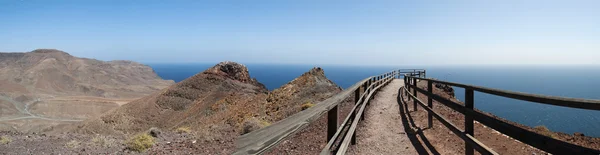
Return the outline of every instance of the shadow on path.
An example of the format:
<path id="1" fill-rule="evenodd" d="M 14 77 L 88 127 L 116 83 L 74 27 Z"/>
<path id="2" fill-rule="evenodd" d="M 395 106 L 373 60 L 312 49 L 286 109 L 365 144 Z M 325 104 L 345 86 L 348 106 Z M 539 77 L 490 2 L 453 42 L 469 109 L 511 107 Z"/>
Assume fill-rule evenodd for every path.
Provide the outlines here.
<path id="1" fill-rule="evenodd" d="M 399 109 L 401 117 L 405 132 L 412 144 L 420 155 L 426 155 L 430 153 L 426 150 L 429 150 L 432 154 L 436 155 L 440 155 L 440 154 L 424 135 L 423 130 L 419 128 L 415 125 L 414 121 L 410 115 L 409 112 L 407 103 L 405 103 L 402 96 L 403 92 L 402 86 L 398 92 L 397 101 L 399 105 Z M 417 136 L 417 135 L 420 137 L 424 144 L 423 145 Z M 413 128 L 417 128 L 417 131 L 414 131 Z"/>

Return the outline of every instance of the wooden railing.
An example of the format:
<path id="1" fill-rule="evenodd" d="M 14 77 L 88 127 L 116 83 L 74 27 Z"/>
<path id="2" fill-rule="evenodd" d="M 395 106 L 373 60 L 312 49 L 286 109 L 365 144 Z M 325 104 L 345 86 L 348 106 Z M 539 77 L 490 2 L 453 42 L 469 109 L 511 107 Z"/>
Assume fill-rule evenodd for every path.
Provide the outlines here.
<path id="1" fill-rule="evenodd" d="M 409 69 L 411 70 L 396 70 L 379 75 L 367 78 L 360 81 L 343 91 L 323 101 L 318 103 L 314 106 L 289 117 L 264 128 L 255 131 L 241 136 L 236 142 L 237 151 L 233 154 L 262 154 L 269 150 L 281 142 L 286 138 L 300 131 L 326 113 L 328 114 L 327 137 L 328 143 L 325 149 L 323 149 L 322 154 L 329 154 L 334 153 L 341 154 L 345 153 L 349 144 L 355 142 L 355 132 L 359 119 L 354 119 L 361 117 L 368 102 L 374 95 L 378 89 L 390 82 L 394 78 L 399 78 L 406 74 L 423 76 L 426 74 L 425 70 Z M 351 112 L 338 129 L 338 105 L 354 93 L 355 99 L 354 106 Z M 359 93 L 362 87 L 363 92 Z"/>
<path id="2" fill-rule="evenodd" d="M 331 154 L 345 154 L 350 144 L 356 144 L 356 134 L 355 134 L 359 121 L 364 120 L 364 113 L 365 107 L 369 105 L 369 102 L 374 96 L 380 88 L 384 86 L 395 78 L 400 78 L 403 74 L 418 75 L 425 76 L 425 70 L 401 70 L 393 71 L 387 74 L 382 77 L 376 77 L 377 82 L 371 84 L 367 83 L 362 87 L 363 91 L 362 96 L 359 89 L 355 90 L 355 104 L 350 114 L 346 117 L 344 121 L 334 134 L 330 137 L 328 133 L 328 143 L 324 149 L 321 152 L 322 155 Z"/>
<path id="3" fill-rule="evenodd" d="M 600 110 L 600 100 L 595 100 L 579 99 L 548 96 L 524 93 L 495 89 L 469 85 L 425 78 L 407 74 L 404 78 L 405 83 L 404 94 L 412 99 L 414 104 L 414 109 L 417 110 L 417 105 L 419 105 L 428 111 L 428 125 L 432 128 L 432 118 L 434 117 L 459 137 L 465 141 L 465 154 L 470 155 L 474 154 L 474 149 L 483 154 L 498 154 L 477 140 L 474 136 L 474 129 L 473 122 L 477 121 L 482 124 L 508 136 L 529 145 L 552 154 L 582 154 L 599 155 L 600 151 L 558 140 L 524 129 L 474 110 L 474 93 L 475 91 L 508 98 L 566 107 L 593 110 Z M 438 83 L 465 89 L 465 102 L 462 104 L 445 98 L 433 93 L 433 83 Z M 444 105 L 464 115 L 465 121 L 464 131 L 459 128 L 444 117 L 438 113 L 432 110 L 432 101 L 435 100 Z M 426 81 L 428 90 L 423 90 L 417 86 L 417 80 Z M 418 93 L 424 94 L 428 99 L 427 105 L 416 97 Z"/>

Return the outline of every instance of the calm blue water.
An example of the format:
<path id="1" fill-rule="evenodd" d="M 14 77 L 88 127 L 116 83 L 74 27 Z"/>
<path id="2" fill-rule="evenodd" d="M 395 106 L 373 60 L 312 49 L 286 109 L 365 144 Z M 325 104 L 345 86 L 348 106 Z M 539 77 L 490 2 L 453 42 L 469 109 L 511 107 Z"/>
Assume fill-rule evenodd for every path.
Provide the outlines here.
<path id="1" fill-rule="evenodd" d="M 325 70 L 326 76 L 341 87 L 346 88 L 367 77 L 399 68 L 425 68 L 429 77 L 449 81 L 522 92 L 568 97 L 595 99 L 600 99 L 600 66 L 501 66 L 469 67 L 463 66 L 445 67 L 435 66 L 431 67 L 415 66 L 358 67 L 354 66 L 320 66 Z M 544 125 L 551 130 L 568 133 L 581 132 L 589 136 L 600 137 L 600 111 L 584 110 L 547 105 L 498 97 L 482 93 L 475 93 L 475 107 L 503 118 L 530 126 Z M 277 65 L 249 64 L 248 67 L 251 75 L 267 86 L 268 89 L 273 90 L 299 76 L 313 67 L 306 65 Z M 215 64 L 151 64 L 159 76 L 165 79 L 171 79 L 178 82 L 197 73 L 201 72 Z M 464 100 L 464 89 L 456 88 L 457 99 Z"/>

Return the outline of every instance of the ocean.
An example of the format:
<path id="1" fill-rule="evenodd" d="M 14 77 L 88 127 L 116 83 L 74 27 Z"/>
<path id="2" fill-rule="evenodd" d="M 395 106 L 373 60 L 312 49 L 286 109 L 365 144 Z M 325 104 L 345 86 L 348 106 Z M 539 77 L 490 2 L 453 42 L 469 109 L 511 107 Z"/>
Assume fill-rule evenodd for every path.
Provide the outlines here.
<path id="1" fill-rule="evenodd" d="M 346 88 L 367 77 L 396 69 L 409 68 L 422 68 L 427 70 L 427 76 L 442 80 L 480 86 L 521 92 L 566 97 L 593 99 L 600 100 L 600 66 L 382 66 L 378 67 L 372 66 L 341 66 L 330 65 L 322 67 L 327 77 L 341 87 Z M 568 133 L 580 132 L 593 137 L 600 137 L 600 111 L 585 110 L 548 105 L 499 97 L 483 93 L 475 92 L 475 108 L 518 123 L 533 127 L 542 125 L 553 131 Z M 291 65 L 247 64 L 251 76 L 255 78 L 270 90 L 278 88 L 314 67 L 310 65 Z M 205 70 L 215 64 L 149 64 L 156 72 L 160 76 L 165 79 L 170 79 L 178 82 Z M 464 101 L 464 89 L 455 88 L 455 94 L 459 100 Z"/>

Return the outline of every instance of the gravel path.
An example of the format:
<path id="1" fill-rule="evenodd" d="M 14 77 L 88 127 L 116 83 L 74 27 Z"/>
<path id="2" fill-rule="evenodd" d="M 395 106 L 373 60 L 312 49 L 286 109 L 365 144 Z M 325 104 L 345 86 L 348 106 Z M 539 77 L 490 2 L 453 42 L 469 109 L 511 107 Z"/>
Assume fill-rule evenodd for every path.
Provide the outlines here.
<path id="1" fill-rule="evenodd" d="M 365 112 L 365 119 L 361 121 L 356 133 L 357 145 L 351 146 L 348 154 L 418 154 L 407 135 L 405 132 L 402 121 L 397 100 L 398 91 L 400 87 L 404 85 L 402 79 L 395 79 L 389 83 L 386 87 L 380 89 L 380 90 L 371 102 Z"/>

